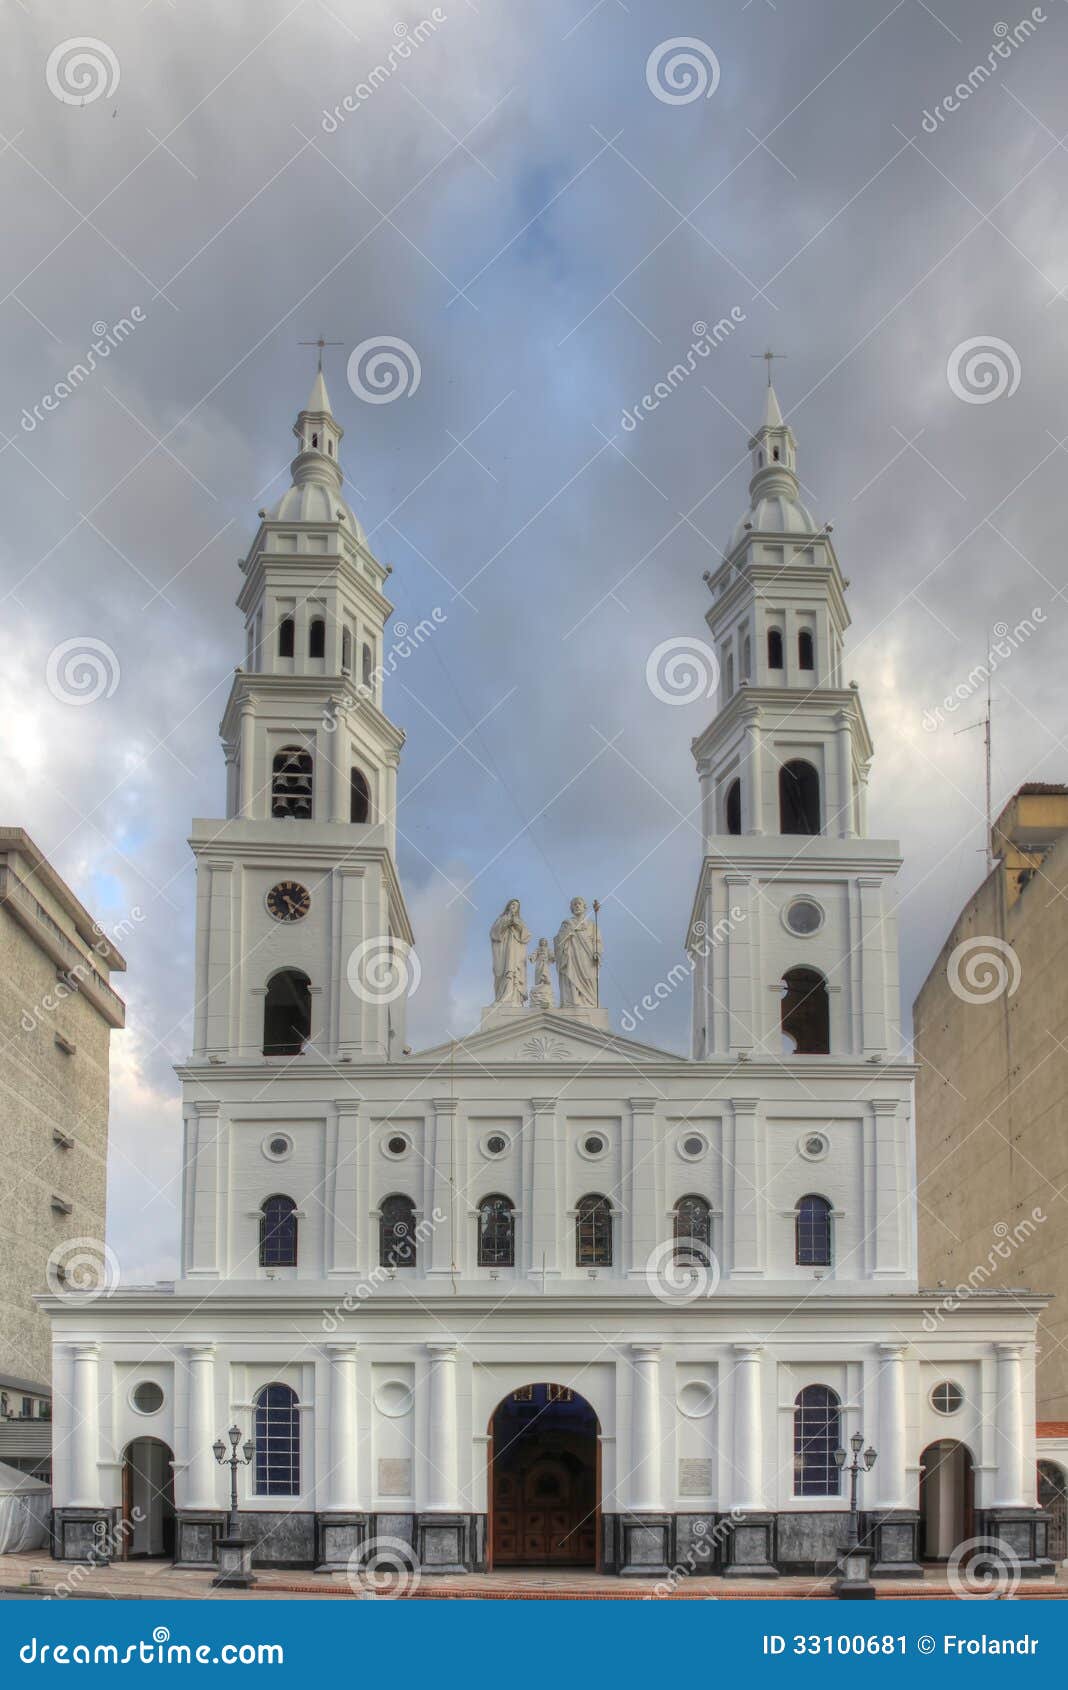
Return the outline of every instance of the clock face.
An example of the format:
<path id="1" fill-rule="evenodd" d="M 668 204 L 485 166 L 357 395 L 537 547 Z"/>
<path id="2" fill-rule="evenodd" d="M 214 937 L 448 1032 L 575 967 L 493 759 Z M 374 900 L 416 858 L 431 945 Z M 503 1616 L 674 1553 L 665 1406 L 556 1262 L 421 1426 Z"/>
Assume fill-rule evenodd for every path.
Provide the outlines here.
<path id="1" fill-rule="evenodd" d="M 272 917 L 280 922 L 292 922 L 300 920 L 310 911 L 310 892 L 301 884 L 290 879 L 279 883 L 271 888 L 266 897 L 266 906 Z"/>

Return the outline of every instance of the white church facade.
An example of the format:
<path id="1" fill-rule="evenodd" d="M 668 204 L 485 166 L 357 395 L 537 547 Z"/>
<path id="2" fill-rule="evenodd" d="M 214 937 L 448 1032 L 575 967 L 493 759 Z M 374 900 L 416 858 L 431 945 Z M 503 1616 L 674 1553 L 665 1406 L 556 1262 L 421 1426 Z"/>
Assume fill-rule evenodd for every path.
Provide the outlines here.
<path id="1" fill-rule="evenodd" d="M 613 1032 L 595 986 L 603 930 L 578 899 L 528 977 L 529 932 L 517 900 L 493 923 L 493 1002 L 471 1036 L 414 1054 L 406 1047 L 405 998 L 418 962 L 394 854 L 400 733 L 381 695 L 387 576 L 342 494 L 340 432 L 320 373 L 297 425 L 291 488 L 262 520 L 242 569 L 247 643 L 221 726 L 228 774 L 226 818 L 193 822 L 197 877 L 195 1046 L 185 1066 L 180 1278 L 172 1286 L 48 1298 L 54 1333 L 54 1554 L 77 1559 L 117 1541 L 123 1551 L 209 1566 L 225 1529 L 229 1482 L 212 1445 L 234 1423 L 256 1451 L 241 1473 L 240 1522 L 260 1565 L 344 1568 L 385 1538 L 406 1544 L 425 1573 L 556 1564 L 660 1578 L 676 1567 L 752 1578 L 831 1567 L 849 1534 L 849 1481 L 834 1454 L 858 1435 L 877 1452 L 860 1494 L 879 1572 L 906 1574 L 973 1537 L 998 1537 L 1028 1572 L 1051 1571 L 1036 1493 L 1033 1374 L 1039 1295 L 976 1295 L 952 1312 L 917 1286 L 910 1064 L 901 1058 L 893 891 L 898 845 L 866 836 L 865 791 L 872 750 L 857 688 L 842 678 L 846 588 L 830 537 L 800 502 L 793 438 L 771 390 L 754 439 L 750 505 L 709 585 L 707 625 L 722 677 L 716 717 L 694 744 L 706 835 L 680 974 L 693 978 L 692 1058 Z"/>

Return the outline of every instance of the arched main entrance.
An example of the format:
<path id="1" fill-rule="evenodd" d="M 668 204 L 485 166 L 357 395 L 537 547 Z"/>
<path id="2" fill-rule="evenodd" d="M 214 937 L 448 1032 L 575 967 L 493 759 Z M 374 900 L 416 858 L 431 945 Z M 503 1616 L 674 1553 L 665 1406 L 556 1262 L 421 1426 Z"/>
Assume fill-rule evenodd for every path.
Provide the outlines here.
<path id="1" fill-rule="evenodd" d="M 596 1566 L 599 1518 L 599 1427 L 595 1413 L 587 1401 L 571 1389 L 553 1384 L 528 1385 L 508 1395 L 498 1406 L 490 1421 L 489 1507 L 490 1513 L 490 1565 L 495 1567 Z"/>
<path id="2" fill-rule="evenodd" d="M 174 1549 L 174 1522 L 173 1455 L 171 1449 L 159 1439 L 142 1437 L 131 1441 L 124 1453 L 122 1471 L 122 1559 L 173 1557 Z"/>
<path id="3" fill-rule="evenodd" d="M 1047 1545 L 1047 1553 L 1056 1564 L 1068 1559 L 1068 1484 L 1064 1470 L 1055 1463 L 1041 1459 L 1038 1463 L 1038 1504 L 1050 1517 Z"/>
<path id="4" fill-rule="evenodd" d="M 965 1445 L 954 1440 L 945 1439 L 929 1444 L 920 1457 L 920 1554 L 923 1559 L 931 1561 L 947 1561 L 961 1544 L 973 1537 L 974 1493 L 974 1471 L 971 1453 Z"/>

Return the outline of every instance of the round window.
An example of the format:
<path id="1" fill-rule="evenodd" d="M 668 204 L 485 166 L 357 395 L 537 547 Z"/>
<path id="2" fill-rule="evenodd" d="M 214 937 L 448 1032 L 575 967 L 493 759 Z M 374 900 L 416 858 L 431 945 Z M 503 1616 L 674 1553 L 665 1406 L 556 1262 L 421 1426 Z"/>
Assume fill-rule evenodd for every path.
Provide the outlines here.
<path id="1" fill-rule="evenodd" d="M 959 1411 L 964 1404 L 964 1393 L 960 1386 L 950 1381 L 943 1381 L 936 1385 L 930 1393 L 930 1402 L 936 1412 L 943 1415 L 950 1415 Z"/>
<path id="2" fill-rule="evenodd" d="M 606 1149 L 606 1141 L 600 1134 L 591 1134 L 583 1140 L 583 1150 L 589 1156 L 593 1157 L 600 1156 Z"/>
<path id="3" fill-rule="evenodd" d="M 137 1384 L 132 1393 L 132 1403 L 137 1411 L 144 1414 L 154 1414 L 162 1407 L 164 1400 L 164 1392 L 157 1382 L 145 1379 Z"/>
<path id="4" fill-rule="evenodd" d="M 292 1141 L 286 1134 L 276 1133 L 268 1136 L 263 1142 L 262 1148 L 265 1155 L 273 1160 L 283 1160 L 291 1154 L 293 1147 Z"/>
<path id="5" fill-rule="evenodd" d="M 690 1159 L 697 1159 L 705 1152 L 707 1145 L 704 1138 L 696 1134 L 689 1134 L 682 1139 L 680 1147 L 684 1155 Z"/>
<path id="6" fill-rule="evenodd" d="M 386 1152 L 393 1157 L 403 1157 L 410 1148 L 410 1142 L 406 1136 L 399 1134 L 393 1134 L 385 1142 Z"/>
<path id="7" fill-rule="evenodd" d="M 808 936 L 818 931 L 823 923 L 823 912 L 820 906 L 810 899 L 800 898 L 789 905 L 785 913 L 785 922 L 791 932 L 800 936 Z"/>
<path id="8" fill-rule="evenodd" d="M 829 1140 L 822 1132 L 811 1132 L 803 1135 L 798 1146 L 802 1155 L 811 1160 L 823 1159 L 829 1151 Z"/>
<path id="9" fill-rule="evenodd" d="M 498 1156 L 504 1153 L 508 1147 L 508 1142 L 505 1137 L 499 1134 L 491 1134 L 485 1142 L 485 1150 L 487 1155 Z"/>

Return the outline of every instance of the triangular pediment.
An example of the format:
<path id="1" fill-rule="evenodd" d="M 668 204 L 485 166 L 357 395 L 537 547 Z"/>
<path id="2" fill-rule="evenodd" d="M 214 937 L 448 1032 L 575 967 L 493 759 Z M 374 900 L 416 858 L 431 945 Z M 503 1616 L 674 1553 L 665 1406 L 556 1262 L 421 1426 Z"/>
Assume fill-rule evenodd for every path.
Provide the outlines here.
<path id="1" fill-rule="evenodd" d="M 507 1062 L 570 1066 L 594 1063 L 617 1063 L 667 1065 L 687 1060 L 683 1056 L 628 1038 L 605 1028 L 570 1018 L 564 1011 L 520 1011 L 506 1022 L 484 1026 L 463 1038 L 413 1053 L 412 1062 L 439 1062 L 448 1059 L 458 1062 L 469 1059 L 480 1064 Z"/>

